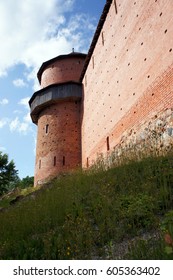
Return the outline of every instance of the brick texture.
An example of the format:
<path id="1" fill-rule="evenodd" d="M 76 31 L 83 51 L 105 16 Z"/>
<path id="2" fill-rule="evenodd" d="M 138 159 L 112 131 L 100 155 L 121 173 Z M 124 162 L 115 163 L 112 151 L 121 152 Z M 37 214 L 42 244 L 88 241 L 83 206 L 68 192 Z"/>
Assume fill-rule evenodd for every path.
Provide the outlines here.
<path id="1" fill-rule="evenodd" d="M 119 142 L 123 133 L 135 127 L 139 130 L 141 122 L 145 122 L 159 112 L 173 107 L 173 20 L 172 16 L 173 12 L 173 5 L 172 0 L 138 0 L 134 1 L 126 0 L 116 0 L 117 12 L 113 1 L 98 40 L 83 80 L 84 88 L 82 122 L 82 165 L 85 167 L 97 158 L 100 153 L 106 154 L 108 149 L 107 141 L 109 140 L 109 148 L 113 149 Z"/>
<path id="2" fill-rule="evenodd" d="M 34 185 L 40 184 L 56 176 L 60 173 L 72 170 L 81 165 L 81 118 L 80 120 L 81 112 L 81 101 L 77 98 L 66 98 L 63 101 L 63 92 L 61 101 L 54 102 L 50 105 L 44 106 L 39 115 L 38 120 L 37 144 L 36 151 L 35 180 Z M 69 57 L 67 56 L 63 59 L 59 59 L 45 68 L 42 74 L 41 81 L 41 87 L 44 88 L 50 85 L 72 81 L 79 82 L 79 79 L 84 62 L 84 58 L 75 57 Z"/>
<path id="3" fill-rule="evenodd" d="M 41 112 L 38 123 L 37 144 L 36 156 L 35 179 L 35 185 L 44 182 L 45 179 L 51 178 L 62 172 L 64 172 L 68 170 L 72 170 L 81 165 L 81 148 L 80 119 L 80 103 L 76 101 L 70 102 L 63 102 L 52 105 Z"/>
<path id="4" fill-rule="evenodd" d="M 38 128 L 35 175 L 35 185 L 55 176 L 61 172 L 74 169 L 82 163 L 83 168 L 89 166 L 101 154 L 107 155 L 113 149 L 122 143 L 122 136 L 128 139 L 135 137 L 143 137 L 147 130 L 147 126 L 150 124 L 148 139 L 153 130 L 151 122 L 156 122 L 156 127 L 159 122 L 165 122 L 162 128 L 157 128 L 158 132 L 162 131 L 162 141 L 173 136 L 173 55 L 173 0 L 115 0 L 111 5 L 83 79 L 83 96 L 82 101 L 66 100 L 48 106 L 41 110 L 38 121 Z M 70 57 L 65 59 L 59 59 L 45 67 L 41 77 L 41 87 L 44 88 L 50 85 L 70 81 L 78 82 L 85 60 L 81 58 Z"/>
<path id="5" fill-rule="evenodd" d="M 82 58 L 76 58 L 70 57 L 72 58 L 62 59 L 58 60 L 51 64 L 45 68 L 41 78 L 41 88 L 43 88 L 53 84 L 71 81 L 79 81 L 79 78 L 83 67 L 84 61 L 84 59 Z"/>

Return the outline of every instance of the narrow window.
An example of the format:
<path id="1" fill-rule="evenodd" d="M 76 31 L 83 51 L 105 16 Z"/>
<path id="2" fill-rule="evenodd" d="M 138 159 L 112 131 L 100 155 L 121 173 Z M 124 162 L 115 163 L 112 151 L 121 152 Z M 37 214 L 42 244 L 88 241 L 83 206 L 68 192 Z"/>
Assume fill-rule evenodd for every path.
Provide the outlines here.
<path id="1" fill-rule="evenodd" d="M 54 158 L 53 165 L 56 166 L 56 156 L 54 156 Z"/>
<path id="2" fill-rule="evenodd" d="M 63 166 L 65 166 L 65 156 L 63 156 Z"/>
<path id="3" fill-rule="evenodd" d="M 39 160 L 39 169 L 41 169 L 41 160 Z"/>
<path id="4" fill-rule="evenodd" d="M 117 15 L 118 10 L 117 12 L 117 7 L 116 0 L 114 0 L 115 11 Z"/>
<path id="5" fill-rule="evenodd" d="M 48 134 L 49 130 L 49 125 L 47 124 L 45 128 L 46 134 Z"/>
<path id="6" fill-rule="evenodd" d="M 93 68 L 94 70 L 94 55 L 92 58 L 92 62 Z"/>
<path id="7" fill-rule="evenodd" d="M 102 44 L 104 47 L 104 32 L 102 32 Z"/>
<path id="8" fill-rule="evenodd" d="M 109 151 L 110 150 L 109 137 L 106 138 L 107 146 L 107 151 Z"/>
<path id="9" fill-rule="evenodd" d="M 87 86 L 87 76 L 85 74 L 85 86 Z"/>
<path id="10" fill-rule="evenodd" d="M 89 165 L 89 158 L 87 156 L 87 165 L 86 163 L 88 169 Z"/>

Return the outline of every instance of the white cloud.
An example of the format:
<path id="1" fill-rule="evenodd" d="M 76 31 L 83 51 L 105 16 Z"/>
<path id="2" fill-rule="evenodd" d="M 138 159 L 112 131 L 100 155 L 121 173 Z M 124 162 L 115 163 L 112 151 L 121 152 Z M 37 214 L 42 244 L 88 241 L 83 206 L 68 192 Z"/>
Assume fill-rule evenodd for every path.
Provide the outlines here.
<path id="1" fill-rule="evenodd" d="M 2 152 L 6 150 L 6 148 L 2 146 L 0 146 L 0 151 Z"/>
<path id="2" fill-rule="evenodd" d="M 10 131 L 15 131 L 19 126 L 19 120 L 17 116 L 13 121 L 11 121 L 9 125 L 10 127 Z"/>
<path id="3" fill-rule="evenodd" d="M 16 114 L 21 114 L 23 112 L 20 110 L 14 110 L 13 113 Z"/>
<path id="4" fill-rule="evenodd" d="M 24 117 L 25 118 L 23 118 L 26 123 L 32 123 L 30 113 L 29 111 Z"/>
<path id="5" fill-rule="evenodd" d="M 21 122 L 17 116 L 13 121 L 11 121 L 9 125 L 11 133 L 12 132 L 18 132 L 23 134 L 27 134 L 27 133 L 30 129 L 29 124 L 26 122 Z"/>
<path id="6" fill-rule="evenodd" d="M 18 102 L 18 104 L 23 106 L 24 107 L 24 111 L 16 110 L 12 113 L 18 114 L 17 115 L 14 119 L 8 118 L 0 118 L 0 129 L 7 125 L 8 125 L 9 128 L 11 132 L 17 132 L 26 135 L 27 133 L 32 131 L 32 122 L 30 116 L 30 111 L 28 101 L 29 101 L 29 97 L 25 97 Z M 4 98 L 1 103 L 2 104 L 6 104 L 7 102 L 8 101 L 4 101 L 3 102 Z M 19 117 L 20 114 L 20 119 Z"/>
<path id="7" fill-rule="evenodd" d="M 20 105 L 24 106 L 24 109 L 27 110 L 27 113 L 25 113 L 22 119 L 22 122 L 17 116 L 12 122 L 11 120 L 10 127 L 10 131 L 12 132 L 16 131 L 20 133 L 27 134 L 27 132 L 32 130 L 32 126 L 31 128 L 32 123 L 30 115 L 30 110 L 28 102 L 30 98 L 31 97 L 24 97 L 26 98 L 22 98 L 18 103 Z M 16 111 L 17 114 L 19 114 L 22 112 L 20 111 Z"/>
<path id="8" fill-rule="evenodd" d="M 1 119 L 0 120 L 0 128 L 2 128 L 8 123 L 8 119 L 7 118 L 3 118 Z"/>
<path id="9" fill-rule="evenodd" d="M 9 103 L 8 99 L 4 98 L 5 99 L 0 100 L 0 105 L 5 105 Z"/>
<path id="10" fill-rule="evenodd" d="M 25 108 L 29 110 L 29 104 L 28 103 L 30 99 L 30 97 L 26 97 L 22 99 L 18 102 L 19 105 L 23 105 Z"/>
<path id="11" fill-rule="evenodd" d="M 50 37 L 52 33 L 52 28 L 51 26 L 55 24 L 57 26 L 61 24 L 62 20 L 62 13 L 71 6 L 70 0 L 66 5 L 63 4 L 64 0 L 55 0 L 45 1 L 44 6 L 42 0 L 28 0 L 24 1 L 18 0 L 15 1 L 11 0 L 4 1 L 0 1 L 0 9 L 1 27 L 0 25 L 1 40 L 3 39 L 1 46 L 1 66 L 0 68 L 2 73 L 6 71 L 8 67 L 17 63 L 22 62 L 27 59 L 27 51 L 31 49 L 40 41 L 40 52 L 41 48 L 42 41 L 47 41 L 48 34 Z M 28 65 L 32 66 L 32 61 L 30 64 L 28 60 Z M 10 49 L 13 48 L 13 51 Z"/>
<path id="12" fill-rule="evenodd" d="M 28 80 L 36 80 L 36 73 L 43 62 L 60 54 L 71 52 L 73 46 L 76 51 L 85 51 L 88 47 L 88 38 L 90 38 L 94 28 L 92 19 L 85 15 L 74 15 L 69 18 L 66 17 L 66 12 L 71 11 L 75 0 L 51 0 L 47 1 L 39 0 L 28 0 L 24 1 L 18 0 L 6 0 L 4 1 L 0 1 L 0 13 L 1 23 L 0 27 L 1 43 L 0 76 L 7 74 L 9 68 L 21 63 L 26 65 L 27 69 L 27 76 Z M 22 79 L 13 80 L 15 86 L 24 86 L 25 84 Z M 38 89 L 38 85 L 36 81 L 34 83 L 34 89 Z"/>
<path id="13" fill-rule="evenodd" d="M 25 122 L 21 122 L 18 130 L 20 131 L 18 132 L 21 132 L 25 134 L 26 134 L 29 129 L 29 124 Z"/>
<path id="14" fill-rule="evenodd" d="M 27 87 L 27 83 L 25 83 L 23 79 L 15 79 L 17 80 L 13 80 L 13 85 L 20 88 Z"/>
<path id="15" fill-rule="evenodd" d="M 31 128 L 32 123 L 30 115 L 30 110 L 28 102 L 30 98 L 31 97 L 24 97 L 26 98 L 22 98 L 18 103 L 20 105 L 24 106 L 24 108 L 26 111 L 22 119 L 17 116 L 15 119 L 10 122 L 9 127 L 11 132 L 18 132 L 26 135 L 29 131 L 32 131 L 32 126 Z M 17 110 L 16 113 L 19 114 L 22 112 Z"/>
<path id="16" fill-rule="evenodd" d="M 8 125 L 9 128 L 11 132 L 17 132 L 25 135 L 29 132 L 32 131 L 32 123 L 29 112 L 21 119 L 20 120 L 18 116 L 14 119 L 13 120 L 8 118 L 1 118 L 0 121 L 0 129 L 7 125 Z"/>

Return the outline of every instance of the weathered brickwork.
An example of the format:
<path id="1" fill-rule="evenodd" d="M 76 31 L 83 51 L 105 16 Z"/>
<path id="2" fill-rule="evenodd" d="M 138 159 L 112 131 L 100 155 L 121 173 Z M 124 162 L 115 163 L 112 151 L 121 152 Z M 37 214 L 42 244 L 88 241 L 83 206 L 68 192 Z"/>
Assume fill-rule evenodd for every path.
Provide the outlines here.
<path id="1" fill-rule="evenodd" d="M 41 82 L 42 89 L 34 93 L 30 100 L 31 116 L 34 123 L 38 125 L 37 139 L 35 172 L 34 183 L 36 185 L 41 184 L 63 172 L 75 169 L 81 165 L 81 107 L 82 85 L 79 81 L 80 76 L 86 55 L 78 53 L 70 53 L 72 54 L 60 56 L 44 63 L 41 67 L 38 73 L 38 77 Z"/>
<path id="2" fill-rule="evenodd" d="M 78 59 L 75 57 L 71 57 L 67 59 L 59 59 L 56 61 L 50 64 L 45 68 L 43 73 L 41 77 L 41 87 L 43 88 L 53 84 L 64 82 L 73 81 L 78 81 L 83 67 L 84 59 L 79 57 Z"/>
<path id="3" fill-rule="evenodd" d="M 154 116 L 165 110 L 173 107 L 173 20 L 172 16 L 173 12 L 173 5 L 172 0 L 145 0 L 139 1 L 116 0 L 117 14 L 113 0 L 110 8 L 91 58 L 83 80 L 84 87 L 82 129 L 82 165 L 85 167 L 98 157 L 100 153 L 106 154 L 108 150 L 113 149 L 121 140 L 123 133 L 130 133 L 131 129 L 135 131 L 139 131 L 141 124 L 146 123 L 152 118 L 157 121 Z"/>
<path id="4" fill-rule="evenodd" d="M 135 145 L 140 149 L 145 146 L 152 150 L 153 144 L 158 149 L 168 149 L 173 143 L 173 22 L 173 0 L 107 0 L 87 56 L 83 54 L 75 53 L 60 56 L 44 63 L 37 74 L 42 89 L 34 94 L 30 101 L 32 121 L 38 125 L 35 177 L 35 185 L 42 183 L 50 178 L 57 176 L 61 172 L 72 170 L 78 166 L 89 167 L 101 155 L 108 156 L 113 151 L 121 152 Z M 75 88 L 74 81 L 77 84 Z"/>
<path id="5" fill-rule="evenodd" d="M 81 165 L 81 148 L 80 119 L 80 102 L 75 101 L 73 102 L 61 102 L 51 106 L 47 108 L 42 111 L 39 117 L 38 123 L 37 144 L 36 158 L 35 177 L 35 184 L 43 183 L 45 179 L 51 178 L 62 172 L 64 172 L 68 170 L 72 170 Z"/>

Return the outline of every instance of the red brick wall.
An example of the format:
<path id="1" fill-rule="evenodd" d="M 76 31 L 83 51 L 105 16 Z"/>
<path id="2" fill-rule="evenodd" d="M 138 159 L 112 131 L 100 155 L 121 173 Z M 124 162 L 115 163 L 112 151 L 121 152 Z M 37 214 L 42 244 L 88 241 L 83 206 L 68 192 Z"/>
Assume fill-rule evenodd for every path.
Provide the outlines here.
<path id="1" fill-rule="evenodd" d="M 140 127 L 140 123 L 150 119 L 154 115 L 163 110 L 173 107 L 173 16 L 173 4 L 172 0 L 116 0 L 118 13 L 116 14 L 114 3 L 113 1 L 88 67 L 83 80 L 84 88 L 82 123 L 82 163 L 85 167 L 88 161 L 90 164 L 96 158 L 98 153 L 107 153 L 107 137 L 109 137 L 110 150 L 119 142 L 123 132 L 129 130 L 133 127 Z"/>
<path id="2" fill-rule="evenodd" d="M 66 57 L 68 58 L 59 59 L 55 62 L 46 67 L 43 72 L 41 78 L 41 88 L 43 88 L 49 85 L 51 85 L 57 83 L 65 82 L 70 81 L 79 81 L 79 79 L 83 66 L 85 58 L 78 57 L 80 58 L 74 57 L 75 58 L 72 57 L 70 58 Z"/>
<path id="3" fill-rule="evenodd" d="M 75 101 L 71 102 L 62 102 L 52 105 L 41 112 L 38 122 L 37 146 L 36 155 L 35 180 L 35 185 L 42 182 L 50 177 L 55 177 L 58 173 L 74 169 L 81 164 L 81 150 L 80 119 L 80 103 Z M 46 131 L 46 127 L 47 123 L 49 125 L 47 134 Z"/>
<path id="4" fill-rule="evenodd" d="M 35 178 L 35 185 L 43 182 L 49 178 L 57 176 L 59 173 L 74 169 L 81 164 L 81 125 L 80 121 L 81 107 L 81 101 L 64 100 L 48 106 L 40 112 L 38 120 L 37 144 L 36 153 Z M 42 74 L 41 81 L 41 87 L 43 88 L 56 83 L 62 83 L 70 81 L 78 81 L 82 70 L 85 57 L 67 57 L 59 59 L 45 68 Z M 48 131 L 46 134 L 46 126 L 48 126 Z"/>

